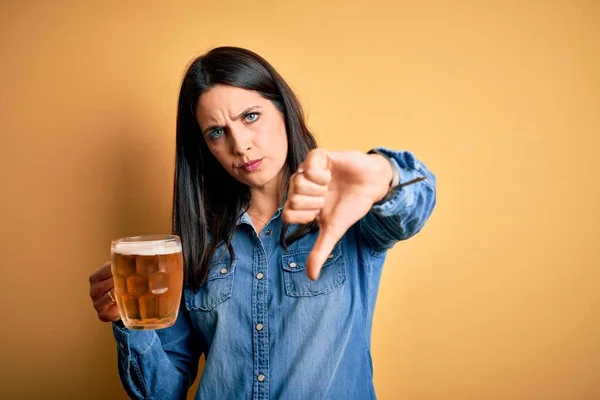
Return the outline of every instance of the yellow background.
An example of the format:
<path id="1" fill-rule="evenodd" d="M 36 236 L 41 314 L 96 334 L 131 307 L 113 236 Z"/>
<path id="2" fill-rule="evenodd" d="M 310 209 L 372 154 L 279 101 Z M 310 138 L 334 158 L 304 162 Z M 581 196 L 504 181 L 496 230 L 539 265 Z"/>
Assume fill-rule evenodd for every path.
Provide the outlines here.
<path id="1" fill-rule="evenodd" d="M 376 145 L 412 150 L 438 177 L 438 206 L 423 232 L 392 250 L 385 268 L 374 324 L 373 353 L 376 388 L 380 399 L 600 399 L 599 244 L 600 1 L 455 1 L 439 2 L 393 1 L 197 1 L 184 2 L 97 2 L 3 1 L 0 6 L 0 216 L 1 292 L 0 397 L 10 399 L 125 399 L 116 371 L 116 354 L 110 326 L 98 321 L 88 296 L 88 275 L 109 257 L 109 240 L 123 235 L 168 232 L 174 152 L 174 123 L 178 86 L 188 60 L 217 45 L 245 46 L 267 57 L 297 91 L 307 113 L 309 125 L 324 148 L 367 150 Z"/>

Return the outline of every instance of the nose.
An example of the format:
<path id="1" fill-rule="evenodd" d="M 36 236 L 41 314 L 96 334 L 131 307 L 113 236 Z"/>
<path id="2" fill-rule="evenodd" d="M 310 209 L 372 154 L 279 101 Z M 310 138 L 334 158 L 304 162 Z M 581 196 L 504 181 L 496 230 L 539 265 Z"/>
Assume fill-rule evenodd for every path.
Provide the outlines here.
<path id="1" fill-rule="evenodd" d="M 234 154 L 242 156 L 249 152 L 251 148 L 251 131 L 243 126 L 231 127 L 229 137 L 230 141 L 230 145 Z"/>

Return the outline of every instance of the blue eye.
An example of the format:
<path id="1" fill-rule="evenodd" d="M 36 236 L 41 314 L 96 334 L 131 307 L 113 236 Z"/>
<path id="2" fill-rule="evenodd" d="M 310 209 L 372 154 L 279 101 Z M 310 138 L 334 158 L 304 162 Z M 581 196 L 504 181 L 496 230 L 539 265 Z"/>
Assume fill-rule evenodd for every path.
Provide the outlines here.
<path id="1" fill-rule="evenodd" d="M 216 128 L 218 129 L 215 129 L 210 132 L 209 132 L 208 136 L 210 140 L 215 140 L 220 138 L 224 133 L 224 129 L 220 128 Z"/>
<path id="2" fill-rule="evenodd" d="M 250 122 L 248 123 L 254 122 L 258 119 L 259 113 L 253 112 L 248 114 L 244 117 L 244 118 L 246 122 Z"/>

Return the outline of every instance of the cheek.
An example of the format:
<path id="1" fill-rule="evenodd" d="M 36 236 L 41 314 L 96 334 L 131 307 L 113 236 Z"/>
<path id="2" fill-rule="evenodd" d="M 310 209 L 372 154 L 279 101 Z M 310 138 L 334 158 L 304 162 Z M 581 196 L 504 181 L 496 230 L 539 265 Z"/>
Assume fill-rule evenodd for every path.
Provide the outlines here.
<path id="1" fill-rule="evenodd" d="M 288 151 L 288 144 L 285 132 L 277 135 L 273 140 L 271 150 L 274 155 L 274 166 L 279 172 L 284 167 L 287 159 Z"/>
<path id="2" fill-rule="evenodd" d="M 209 146 L 209 150 L 223 168 L 228 171 L 231 169 L 231 160 L 226 150 L 222 148 L 219 148 L 215 146 Z"/>
<path id="3" fill-rule="evenodd" d="M 277 129 L 274 129 L 271 134 L 265 137 L 264 146 L 263 148 L 268 151 L 270 158 L 275 162 L 274 167 L 281 168 L 281 165 L 284 164 L 287 157 L 287 147 L 288 145 L 285 130 L 282 131 Z"/>
<path id="4" fill-rule="evenodd" d="M 277 132 L 273 142 L 277 148 L 276 150 L 279 151 L 284 158 L 287 154 L 287 145 L 288 147 L 287 138 L 285 127 L 285 123 L 282 121 L 280 121 L 277 126 L 275 132 Z"/>
<path id="5" fill-rule="evenodd" d="M 281 153 L 284 158 L 284 160 L 287 156 L 288 145 L 287 138 L 285 131 L 280 135 L 280 149 Z"/>

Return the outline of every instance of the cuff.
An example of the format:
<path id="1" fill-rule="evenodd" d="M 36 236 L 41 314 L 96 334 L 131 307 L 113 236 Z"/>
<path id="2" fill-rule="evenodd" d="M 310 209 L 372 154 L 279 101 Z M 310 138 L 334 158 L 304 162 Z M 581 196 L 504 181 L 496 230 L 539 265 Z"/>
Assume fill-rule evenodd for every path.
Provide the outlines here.
<path id="1" fill-rule="evenodd" d="M 132 352 L 142 355 L 146 353 L 158 338 L 156 332 L 152 330 L 130 330 L 123 325 L 122 321 L 117 321 L 112 323 L 113 333 L 119 347 L 119 351 L 127 353 Z"/>
<path id="2" fill-rule="evenodd" d="M 424 176 L 418 171 L 418 162 L 412 153 L 405 151 L 395 151 L 385 148 L 379 147 L 374 149 L 388 156 L 389 160 L 400 175 L 400 186 L 395 188 L 391 188 L 389 193 L 384 200 L 373 205 L 372 210 L 375 214 L 385 217 L 392 216 L 399 213 L 403 208 L 409 208 L 413 206 L 416 198 L 415 193 L 418 188 L 418 184 L 403 186 L 401 184 Z"/>

